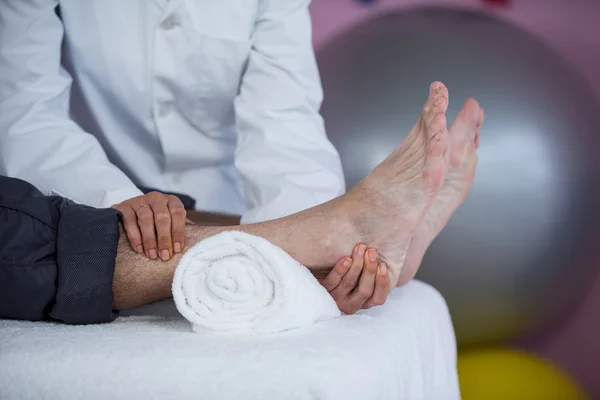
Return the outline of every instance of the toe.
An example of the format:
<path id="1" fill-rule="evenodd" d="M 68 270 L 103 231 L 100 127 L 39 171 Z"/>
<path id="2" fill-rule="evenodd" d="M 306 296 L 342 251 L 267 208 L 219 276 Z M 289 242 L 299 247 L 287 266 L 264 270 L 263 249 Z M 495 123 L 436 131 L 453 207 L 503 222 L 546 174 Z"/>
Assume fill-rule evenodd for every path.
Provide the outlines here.
<path id="1" fill-rule="evenodd" d="M 476 100 L 472 99 L 468 99 L 465 104 L 465 108 L 468 116 L 469 124 L 469 128 L 468 137 L 471 142 L 475 141 L 476 136 L 480 129 L 482 121 L 482 110 L 479 104 Z"/>
<path id="2" fill-rule="evenodd" d="M 485 118 L 485 113 L 482 107 L 479 107 L 479 114 L 477 123 L 477 127 L 479 128 L 483 125 Z"/>
<path id="3" fill-rule="evenodd" d="M 474 139 L 474 143 L 475 149 L 478 149 L 480 144 L 480 132 L 481 126 L 482 126 L 485 119 L 485 114 L 484 109 L 480 107 L 479 113 L 479 117 L 477 123 L 476 131 Z"/>
<path id="4" fill-rule="evenodd" d="M 440 112 L 444 113 L 447 109 L 448 105 L 449 95 L 448 90 L 444 84 L 440 82 L 433 82 L 430 87 L 430 95 L 424 107 L 423 112 L 425 118 L 428 119 L 432 118 L 433 115 Z"/>
<path id="5" fill-rule="evenodd" d="M 430 138 L 439 133 L 444 131 L 447 125 L 447 121 L 445 113 L 439 112 L 434 114 L 430 121 L 426 122 L 425 128 Z"/>
<path id="6" fill-rule="evenodd" d="M 474 140 L 477 132 L 480 119 L 480 111 L 481 109 L 477 101 L 473 99 L 468 99 L 464 104 L 457 116 L 450 129 L 451 133 L 451 142 L 461 142 L 466 138 L 472 141 Z"/>
<path id="7" fill-rule="evenodd" d="M 465 117 L 472 123 L 476 125 L 479 125 L 481 114 L 481 108 L 478 102 L 472 98 L 468 98 L 464 104 L 463 109 L 465 113 Z"/>
<path id="8" fill-rule="evenodd" d="M 432 117 L 432 115 L 438 112 L 445 112 L 447 108 L 448 102 L 448 91 L 446 87 L 443 83 L 439 82 L 433 82 L 430 87 L 430 94 L 428 99 L 423 109 L 423 116 L 427 119 Z"/>
<path id="9" fill-rule="evenodd" d="M 439 86 L 435 90 L 433 96 L 434 96 L 433 105 L 433 113 L 446 113 L 449 102 L 449 94 L 448 90 L 445 85 L 439 83 Z"/>
<path id="10" fill-rule="evenodd" d="M 434 114 L 430 120 L 424 122 L 424 129 L 428 143 L 428 152 L 429 156 L 438 156 L 443 154 L 447 147 L 447 121 L 445 113 L 439 112 Z"/>
<path id="11" fill-rule="evenodd" d="M 446 130 L 447 121 L 445 113 L 448 105 L 448 89 L 440 82 L 434 82 L 431 86 L 431 94 L 424 108 L 423 121 L 426 134 L 428 139 L 437 138 L 438 142 L 439 140 L 446 141 L 442 137 Z"/>
<path id="12" fill-rule="evenodd" d="M 485 113 L 483 109 L 480 106 L 478 119 L 477 123 L 477 127 L 476 131 L 477 135 L 479 135 L 481 127 L 483 124 L 485 120 Z"/>

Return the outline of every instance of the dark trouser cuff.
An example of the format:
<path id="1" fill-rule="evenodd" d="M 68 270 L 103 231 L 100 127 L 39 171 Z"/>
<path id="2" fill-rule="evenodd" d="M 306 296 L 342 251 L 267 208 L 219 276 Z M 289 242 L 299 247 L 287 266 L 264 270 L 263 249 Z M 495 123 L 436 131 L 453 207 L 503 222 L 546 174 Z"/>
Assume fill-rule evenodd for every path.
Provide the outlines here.
<path id="1" fill-rule="evenodd" d="M 89 324 L 111 322 L 117 317 L 113 309 L 113 292 L 112 288 L 119 233 L 119 211 L 112 209 L 98 209 L 76 204 L 71 204 L 63 209 L 57 232 L 57 254 L 58 276 L 56 301 L 49 315 L 54 319 L 71 324 Z"/>

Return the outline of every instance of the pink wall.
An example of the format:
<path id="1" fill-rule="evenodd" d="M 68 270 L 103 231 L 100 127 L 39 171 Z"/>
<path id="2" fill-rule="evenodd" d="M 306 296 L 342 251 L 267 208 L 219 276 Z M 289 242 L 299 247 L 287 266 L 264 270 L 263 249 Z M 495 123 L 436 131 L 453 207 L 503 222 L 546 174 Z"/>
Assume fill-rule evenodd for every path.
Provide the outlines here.
<path id="1" fill-rule="evenodd" d="M 311 9 L 314 27 L 314 41 L 316 50 L 329 39 L 358 23 L 371 15 L 411 7 L 433 5 L 441 5 L 475 9 L 490 13 L 514 23 L 526 29 L 544 41 L 571 63 L 574 68 L 586 79 L 600 101 L 600 0 L 513 0 L 508 7 L 490 6 L 479 0 L 381 0 L 373 5 L 366 6 L 351 0 L 314 0 Z M 590 289 L 584 300 L 568 319 L 556 329 L 534 343 L 527 346 L 532 350 L 552 359 L 566 370 L 586 389 L 593 399 L 600 399 L 600 260 L 597 261 L 598 267 L 594 281 L 590 283 Z"/>

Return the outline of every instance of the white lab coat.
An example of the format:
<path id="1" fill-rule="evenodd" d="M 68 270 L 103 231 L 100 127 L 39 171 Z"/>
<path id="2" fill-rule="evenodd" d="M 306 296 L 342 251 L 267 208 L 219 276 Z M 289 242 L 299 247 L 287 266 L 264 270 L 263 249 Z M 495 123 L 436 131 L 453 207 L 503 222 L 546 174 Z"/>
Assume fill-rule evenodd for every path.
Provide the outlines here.
<path id="1" fill-rule="evenodd" d="M 327 138 L 318 110 L 323 96 L 311 42 L 311 27 L 306 0 L 0 0 L 0 173 L 27 180 L 48 194 L 53 192 L 90 206 L 107 207 L 140 194 L 137 185 L 184 193 L 197 199 L 197 209 L 243 214 L 243 223 L 265 220 L 287 215 L 329 200 L 345 191 L 339 155 Z M 60 2 L 61 20 L 54 12 Z"/>

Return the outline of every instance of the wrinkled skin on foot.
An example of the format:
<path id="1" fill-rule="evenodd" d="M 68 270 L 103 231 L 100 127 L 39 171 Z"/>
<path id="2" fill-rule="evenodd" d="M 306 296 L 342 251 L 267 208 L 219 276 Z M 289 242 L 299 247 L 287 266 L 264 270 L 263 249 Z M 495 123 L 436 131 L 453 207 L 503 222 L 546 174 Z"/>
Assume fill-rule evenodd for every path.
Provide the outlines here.
<path id="1" fill-rule="evenodd" d="M 444 181 L 449 162 L 449 141 L 446 123 L 446 112 L 448 104 L 448 90 L 441 82 L 434 82 L 430 89 L 430 95 L 417 122 L 405 140 L 367 177 L 353 188 L 344 198 L 342 206 L 349 216 L 354 233 L 355 243 L 363 243 L 378 250 L 380 260 L 388 265 L 390 288 L 397 284 L 413 237 L 427 214 Z"/>
<path id="2" fill-rule="evenodd" d="M 449 130 L 450 155 L 448 168 L 442 185 L 436 197 L 433 201 L 414 236 L 408 251 L 397 285 L 403 285 L 412 279 L 417 272 L 426 251 L 430 245 L 443 229 L 451 217 L 466 198 L 472 185 L 477 163 L 477 150 L 480 138 L 480 128 L 484 121 L 484 111 L 475 100 L 469 99 L 465 103 Z"/>

